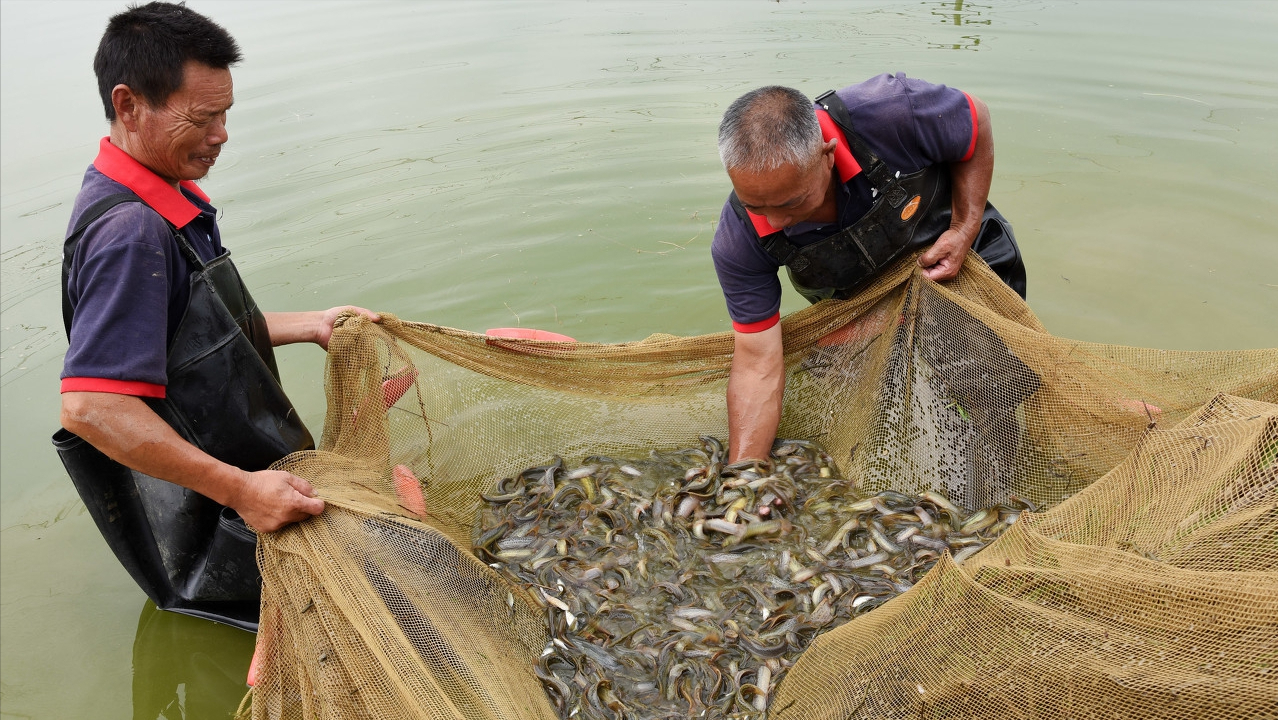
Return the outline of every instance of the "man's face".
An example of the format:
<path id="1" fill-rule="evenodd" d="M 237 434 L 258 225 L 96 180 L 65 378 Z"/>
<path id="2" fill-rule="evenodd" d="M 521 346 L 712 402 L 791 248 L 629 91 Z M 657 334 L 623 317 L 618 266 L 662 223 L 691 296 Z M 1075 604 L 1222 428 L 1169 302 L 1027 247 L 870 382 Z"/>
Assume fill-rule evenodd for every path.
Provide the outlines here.
<path id="1" fill-rule="evenodd" d="M 826 206 L 833 201 L 832 189 L 833 143 L 824 151 L 802 166 L 787 164 L 773 170 L 758 172 L 734 170 L 728 172 L 739 200 L 752 213 L 764 216 L 774 228 L 787 228 L 807 220 L 829 221 L 833 218 L 825 217 L 834 206 Z"/>
<path id="2" fill-rule="evenodd" d="M 152 106 L 138 99 L 132 142 L 127 150 L 132 157 L 170 183 L 176 185 L 179 181 L 200 179 L 206 175 L 215 163 L 223 143 L 227 142 L 226 114 L 233 102 L 232 74 L 226 69 L 215 69 L 197 62 L 187 62 L 184 67 L 182 86 L 160 106 Z"/>

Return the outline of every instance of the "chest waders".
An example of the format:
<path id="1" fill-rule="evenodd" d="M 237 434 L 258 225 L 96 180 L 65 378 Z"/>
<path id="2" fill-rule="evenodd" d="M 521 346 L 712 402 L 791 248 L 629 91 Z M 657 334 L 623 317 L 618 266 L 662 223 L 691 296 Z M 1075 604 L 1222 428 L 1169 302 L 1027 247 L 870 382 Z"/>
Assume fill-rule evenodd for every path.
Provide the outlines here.
<path id="1" fill-rule="evenodd" d="M 217 459 L 248 471 L 261 470 L 291 452 L 313 448 L 313 440 L 281 388 L 265 319 L 244 285 L 227 251 L 208 263 L 201 260 L 182 232 L 170 224 L 175 241 L 186 260 L 195 268 L 189 276 L 190 300 L 168 348 L 166 397 L 142 399 L 184 439 Z M 69 431 L 61 429 L 52 437 L 58 454 L 103 537 L 125 568 L 152 601 L 160 608 L 256 631 L 260 602 L 260 578 L 256 562 L 256 536 L 233 511 L 194 491 L 124 467 Z M 124 202 L 143 202 L 135 194 L 125 193 L 105 197 L 87 210 L 65 242 L 62 279 L 64 323 L 69 336 L 72 314 L 67 282 L 72 259 L 85 228 L 110 208 Z"/>
<path id="2" fill-rule="evenodd" d="M 825 299 L 846 299 L 872 280 L 882 269 L 906 254 L 931 244 L 950 227 L 952 208 L 951 180 L 948 166 L 936 164 L 907 175 L 893 171 L 875 155 L 853 129 L 847 108 L 832 90 L 817 98 L 817 104 L 827 111 L 837 125 L 849 150 L 863 170 L 848 183 L 868 183 L 874 203 L 860 220 L 828 237 L 802 246 L 792 243 L 782 230 L 760 236 L 751 217 L 734 192 L 730 197 L 731 206 L 770 257 L 785 267 L 795 289 L 812 303 Z M 1023 298 L 1025 294 L 1025 270 L 1009 224 L 993 206 L 987 203 L 973 249 Z"/>

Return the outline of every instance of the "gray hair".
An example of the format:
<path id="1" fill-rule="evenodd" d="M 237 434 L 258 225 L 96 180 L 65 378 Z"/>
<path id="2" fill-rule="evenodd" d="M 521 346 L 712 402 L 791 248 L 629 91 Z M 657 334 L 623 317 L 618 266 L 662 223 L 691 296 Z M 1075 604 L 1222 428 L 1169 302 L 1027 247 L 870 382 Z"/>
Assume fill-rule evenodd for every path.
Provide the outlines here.
<path id="1" fill-rule="evenodd" d="M 725 113 L 719 127 L 718 144 L 721 160 L 728 171 L 740 169 L 755 172 L 774 170 L 786 164 L 805 166 L 820 151 L 822 136 L 811 100 L 795 89 L 781 86 L 767 86 L 746 93 L 733 102 Z"/>

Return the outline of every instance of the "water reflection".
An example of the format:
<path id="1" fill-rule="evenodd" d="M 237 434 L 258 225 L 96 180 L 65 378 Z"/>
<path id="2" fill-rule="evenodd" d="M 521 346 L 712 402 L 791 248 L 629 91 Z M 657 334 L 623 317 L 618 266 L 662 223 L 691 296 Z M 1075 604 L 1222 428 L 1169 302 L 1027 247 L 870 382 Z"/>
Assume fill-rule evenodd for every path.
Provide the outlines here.
<path id="1" fill-rule="evenodd" d="M 245 682 L 255 640 L 253 634 L 208 621 L 160 610 L 148 600 L 143 606 L 133 647 L 133 720 L 225 720 L 233 715 L 247 690 Z"/>
<path id="2" fill-rule="evenodd" d="M 984 11 L 990 10 L 990 6 L 963 2 L 963 0 L 955 0 L 952 4 L 948 2 L 937 3 L 935 8 L 930 11 L 933 16 L 941 18 L 944 23 L 956 26 L 985 25 L 992 25 L 992 19 L 982 17 Z M 980 36 L 975 34 L 961 36 L 960 41 L 951 44 L 937 43 L 930 43 L 930 47 L 937 49 L 976 50 L 980 44 Z"/>
<path id="3" fill-rule="evenodd" d="M 973 25 L 992 25 L 992 20 L 988 18 L 981 19 L 984 11 L 991 10 L 990 6 L 963 2 L 963 0 L 955 0 L 952 4 L 948 2 L 937 3 L 937 8 L 932 10 L 932 15 L 941 17 L 947 22 L 951 21 L 954 26 Z"/>

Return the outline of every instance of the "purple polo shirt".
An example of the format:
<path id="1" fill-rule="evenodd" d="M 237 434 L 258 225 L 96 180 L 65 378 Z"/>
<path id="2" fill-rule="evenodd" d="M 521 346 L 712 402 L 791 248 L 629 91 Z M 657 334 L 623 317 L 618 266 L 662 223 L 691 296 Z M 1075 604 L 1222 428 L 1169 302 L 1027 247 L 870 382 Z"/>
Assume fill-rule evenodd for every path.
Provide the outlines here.
<path id="1" fill-rule="evenodd" d="M 167 350 L 189 301 L 189 276 L 193 269 L 182 254 L 165 220 L 180 228 L 201 259 L 209 261 L 223 253 L 214 209 L 194 183 L 183 182 L 177 190 L 103 137 L 98 156 L 86 172 L 73 208 L 68 234 L 75 227 L 84 211 L 105 196 L 131 191 L 148 203 L 127 202 L 114 206 L 85 229 L 72 260 L 66 289 L 74 311 L 62 375 L 61 392 L 92 391 L 161 398 L 165 397 Z"/>
<path id="2" fill-rule="evenodd" d="M 963 91 L 897 75 L 884 74 L 836 91 L 847 107 L 854 128 L 871 150 L 893 170 L 908 174 L 935 164 L 967 161 L 974 153 L 977 131 L 975 106 Z M 778 323 L 782 289 L 778 275 L 779 265 L 764 250 L 730 204 L 725 202 L 711 247 L 712 257 L 734 329 L 740 332 L 761 332 Z M 828 237 L 858 222 L 873 204 L 868 184 L 851 155 L 836 156 L 836 168 L 844 182 L 837 187 L 838 221 L 827 224 L 804 222 L 782 230 L 793 244 L 803 246 Z M 760 216 L 753 224 L 765 234 L 771 229 Z M 830 140 L 831 123 L 822 121 L 823 133 Z"/>

